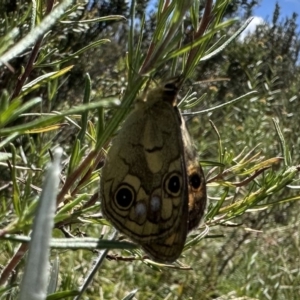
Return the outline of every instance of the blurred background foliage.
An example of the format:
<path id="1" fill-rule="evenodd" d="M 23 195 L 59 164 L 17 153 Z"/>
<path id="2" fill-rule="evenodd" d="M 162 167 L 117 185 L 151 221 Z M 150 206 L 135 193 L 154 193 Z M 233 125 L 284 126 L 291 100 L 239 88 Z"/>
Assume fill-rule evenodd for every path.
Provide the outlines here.
<path id="1" fill-rule="evenodd" d="M 35 120 L 42 114 L 65 111 L 83 103 L 88 90 L 93 101 L 104 99 L 120 100 L 126 87 L 128 67 L 126 63 L 128 43 L 130 8 L 127 0 L 96 0 L 87 2 L 78 0 L 65 13 L 40 42 L 36 59 L 23 85 L 18 89 L 18 83 L 34 50 L 29 49 L 0 68 L 1 114 L 11 113 L 34 99 L 41 99 L 38 103 L 30 105 L 18 115 L 9 117 L 0 124 L 1 151 L 0 170 L 0 231 L 2 237 L 7 233 L 29 234 L 34 208 L 33 202 L 39 194 L 45 168 L 51 157 L 53 149 L 59 144 L 64 148 L 62 183 L 76 168 L 85 174 L 64 185 L 64 193 L 59 194 L 61 204 L 71 203 L 70 207 L 57 217 L 54 233 L 56 237 L 103 236 L 100 208 L 97 198 L 99 182 L 99 170 L 103 164 L 103 156 L 93 156 L 87 165 L 80 164 L 95 144 L 104 117 L 110 117 L 115 108 L 106 111 L 103 107 L 89 111 L 86 131 L 88 138 L 80 138 L 80 128 L 85 112 L 71 114 L 65 118 L 18 134 L 18 128 Z M 187 116 L 188 124 L 208 176 L 208 193 L 212 208 L 220 198 L 227 196 L 229 204 L 248 196 L 271 177 L 285 178 L 285 167 L 299 165 L 299 91 L 300 73 L 299 62 L 300 40 L 296 12 L 286 18 L 281 17 L 280 6 L 276 3 L 272 19 L 257 26 L 254 32 L 232 42 L 220 53 L 208 60 L 199 63 L 193 76 L 184 87 L 182 94 L 190 89 L 199 97 L 206 94 L 200 103 L 187 112 L 209 109 L 254 90 L 258 93 L 253 97 L 210 112 Z M 193 266 L 193 270 L 161 267 L 131 257 L 128 261 L 120 259 L 112 252 L 87 291 L 83 299 L 121 299 L 137 287 L 136 299 L 235 299 L 240 295 L 260 299 L 298 299 L 300 282 L 299 202 L 299 184 L 295 172 L 287 182 L 291 186 L 281 186 L 275 196 L 267 197 L 261 205 L 235 214 L 223 222 L 207 217 L 210 233 L 200 243 L 184 253 L 184 265 Z M 61 251 L 52 251 L 52 259 L 58 254 L 61 261 L 57 291 L 77 290 L 92 263 L 93 251 Z M 32 1 L 5 0 L 0 2 L 0 55 L 7 34 L 15 27 L 20 29 L 14 43 L 26 36 L 32 25 Z M 226 170 L 243 162 L 244 155 L 256 148 L 248 157 L 250 167 L 264 160 L 276 157 L 284 157 L 285 161 L 277 159 L 272 165 L 272 175 L 263 174 L 244 186 L 225 186 L 224 182 L 241 182 L 245 177 L 241 176 L 243 166 L 236 172 L 229 172 L 217 179 L 225 181 L 216 187 L 212 169 L 205 161 L 221 162 Z M 0 262 L 2 273 L 0 292 L 0 299 L 15 299 L 25 260 L 21 257 L 8 276 L 3 276 L 15 255 L 18 245 L 11 241 L 1 241 Z M 224 35 L 231 36 L 253 12 L 253 8 L 261 1 L 232 0 L 226 9 L 223 19 L 238 18 L 234 25 L 217 33 L 211 45 Z M 146 11 L 141 49 L 146 52 L 156 26 L 156 5 L 151 1 L 136 0 L 136 33 Z M 47 10 L 42 1 L 37 1 L 37 25 Z M 154 74 L 155 80 L 162 81 L 171 66 L 166 65 Z M 191 19 L 186 18 L 184 28 L 186 44 L 191 38 Z M 56 73 L 31 89 L 25 85 L 52 72 Z M 278 123 L 285 140 L 284 144 L 274 126 L 273 117 Z M 208 121 L 212 120 L 220 135 L 220 140 Z M 89 92 L 87 74 L 91 77 L 92 87 Z M 100 20 L 96 18 L 119 15 L 126 18 L 114 17 Z M 81 201 L 74 201 L 80 193 Z M 140 39 L 137 33 L 135 43 Z M 6 128 L 11 128 L 8 136 Z M 256 153 L 257 157 L 250 159 Z"/>

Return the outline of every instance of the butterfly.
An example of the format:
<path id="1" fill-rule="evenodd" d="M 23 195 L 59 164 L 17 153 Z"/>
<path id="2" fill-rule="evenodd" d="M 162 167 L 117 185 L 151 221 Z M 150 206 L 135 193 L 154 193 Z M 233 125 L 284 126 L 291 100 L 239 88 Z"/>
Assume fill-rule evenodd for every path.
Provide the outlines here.
<path id="1" fill-rule="evenodd" d="M 205 211 L 207 199 L 205 178 L 183 118 L 177 106 L 177 97 L 180 81 L 176 79 L 150 91 L 144 99 L 136 101 L 135 109 L 130 113 L 112 144 L 108 152 L 101 176 L 100 190 L 102 211 L 104 216 L 121 232 L 140 245 L 152 259 L 158 262 L 173 262 L 179 257 L 183 249 L 188 232 L 199 225 Z"/>

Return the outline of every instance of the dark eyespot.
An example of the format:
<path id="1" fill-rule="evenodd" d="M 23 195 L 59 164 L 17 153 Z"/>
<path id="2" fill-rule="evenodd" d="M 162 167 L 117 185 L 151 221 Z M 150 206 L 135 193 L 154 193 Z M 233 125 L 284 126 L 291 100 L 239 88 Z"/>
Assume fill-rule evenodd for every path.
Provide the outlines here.
<path id="1" fill-rule="evenodd" d="M 178 91 L 178 90 L 177 86 L 173 83 L 169 83 L 164 86 L 164 95 L 170 97 L 175 97 Z"/>
<path id="2" fill-rule="evenodd" d="M 127 209 L 131 206 L 135 199 L 135 192 L 132 187 L 126 184 L 122 184 L 118 189 L 115 194 L 115 195 L 114 199 L 117 206 L 121 209 Z"/>
<path id="3" fill-rule="evenodd" d="M 180 194 L 182 186 L 182 182 L 181 177 L 178 173 L 171 173 L 170 175 L 169 173 L 165 181 L 165 191 L 169 194 L 173 196 L 177 196 Z"/>
<path id="4" fill-rule="evenodd" d="M 178 89 L 175 83 L 168 83 L 166 84 L 165 84 L 164 88 L 168 90 L 177 91 Z"/>
<path id="5" fill-rule="evenodd" d="M 199 188 L 201 185 L 201 178 L 199 174 L 198 173 L 194 173 L 189 176 L 189 183 L 191 187 L 195 190 L 199 189 Z"/>

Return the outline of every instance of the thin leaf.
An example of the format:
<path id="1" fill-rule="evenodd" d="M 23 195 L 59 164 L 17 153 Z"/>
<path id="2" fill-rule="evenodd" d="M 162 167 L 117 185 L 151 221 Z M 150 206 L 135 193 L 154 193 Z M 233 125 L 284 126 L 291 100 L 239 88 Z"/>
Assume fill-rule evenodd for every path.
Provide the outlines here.
<path id="1" fill-rule="evenodd" d="M 231 105 L 236 102 L 240 101 L 256 94 L 258 93 L 256 91 L 252 91 L 250 92 L 245 94 L 239 97 L 222 104 L 215 106 L 211 108 L 200 111 L 187 113 L 184 113 L 184 115 L 193 115 L 202 114 L 217 110 L 218 109 L 222 108 L 226 106 Z"/>
<path id="2" fill-rule="evenodd" d="M 27 84 L 22 87 L 22 92 L 20 93 L 20 97 L 24 96 L 32 91 L 37 89 L 43 85 L 44 84 L 59 77 L 60 77 L 71 70 L 73 67 L 74 66 L 69 66 L 65 68 L 58 71 L 48 73 L 37 78 L 33 80 Z"/>
<path id="3" fill-rule="evenodd" d="M 98 102 L 90 103 L 86 105 L 80 105 L 71 109 L 65 111 L 59 114 L 51 115 L 44 116 L 36 120 L 20 125 L 12 127 L 1 129 L 1 134 L 4 135 L 13 134 L 11 133 L 19 132 L 19 134 L 28 132 L 31 130 L 36 130 L 45 127 L 50 126 L 54 123 L 61 121 L 64 117 L 69 115 L 82 113 L 82 112 L 93 109 L 101 107 L 106 107 L 112 104 L 119 104 L 119 103 L 118 99 L 116 102 L 113 98 L 112 100 L 103 100 Z"/>
<path id="4" fill-rule="evenodd" d="M 60 23 L 65 24 L 86 24 L 102 22 L 111 21 L 123 21 L 127 19 L 124 16 L 120 15 L 110 15 L 108 16 L 100 17 L 92 19 L 85 20 L 73 21 L 60 21 Z"/>
<path id="5" fill-rule="evenodd" d="M 86 132 L 87 127 L 88 115 L 88 111 L 86 111 L 82 113 L 81 118 L 81 129 L 78 134 L 78 140 L 83 144 Z M 85 86 L 83 103 L 87 105 L 90 101 L 91 91 L 91 79 L 88 73 L 87 73 L 85 77 Z"/>
<path id="6" fill-rule="evenodd" d="M 200 59 L 200 61 L 205 61 L 210 59 L 214 56 L 218 54 L 222 51 L 234 40 L 243 32 L 253 19 L 253 17 L 252 17 L 248 19 L 225 43 L 217 49 L 205 56 Z"/>
<path id="7" fill-rule="evenodd" d="M 104 261 L 108 252 L 108 249 L 107 249 L 100 252 L 96 261 L 92 266 L 89 272 L 89 273 L 85 279 L 84 282 L 81 287 L 80 287 L 78 296 L 73 299 L 75 300 L 79 300 L 80 298 L 86 290 L 97 272 Z M 115 230 L 110 237 L 112 243 L 116 239 L 118 234 L 117 233 Z"/>
<path id="8" fill-rule="evenodd" d="M 27 299 L 38 300 L 45 299 L 47 293 L 48 273 L 50 246 L 50 242 L 52 234 L 53 222 L 56 206 L 56 198 L 58 191 L 60 168 L 60 161 L 62 153 L 62 149 L 58 148 L 55 153 L 54 160 L 47 172 L 44 185 L 37 209 L 34 221 L 31 241 L 29 246 L 29 250 L 26 264 L 21 284 L 19 300 L 29 300 Z"/>
<path id="9" fill-rule="evenodd" d="M 52 264 L 50 274 L 50 278 L 47 290 L 47 294 L 51 294 L 55 292 L 57 288 L 58 282 L 59 271 L 60 261 L 58 256 L 56 256 L 53 263 Z"/>

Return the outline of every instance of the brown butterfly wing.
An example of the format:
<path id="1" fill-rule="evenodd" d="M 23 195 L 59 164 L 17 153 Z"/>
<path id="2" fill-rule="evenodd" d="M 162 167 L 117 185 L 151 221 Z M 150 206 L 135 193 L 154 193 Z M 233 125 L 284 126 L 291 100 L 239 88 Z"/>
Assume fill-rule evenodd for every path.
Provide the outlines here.
<path id="1" fill-rule="evenodd" d="M 183 249 L 188 231 L 196 227 L 199 223 L 203 215 L 206 203 L 205 181 L 202 169 L 198 163 L 197 154 L 193 147 L 184 122 L 176 106 L 177 87 L 174 83 L 166 84 L 164 89 L 156 89 L 149 94 L 145 103 L 140 102 L 136 109 L 126 120 L 119 134 L 114 141 L 102 171 L 101 187 L 102 205 L 102 211 L 118 230 L 124 233 L 140 244 L 147 253 L 155 260 L 161 262 L 172 262 L 179 257 Z"/>
<path id="2" fill-rule="evenodd" d="M 173 92 L 173 87 L 171 84 L 169 91 L 165 91 L 163 97 L 163 101 L 170 103 L 172 105 L 177 127 L 179 129 L 177 133 L 179 138 L 179 148 L 181 152 L 181 168 L 184 175 L 182 179 L 183 189 L 183 194 L 181 199 L 183 207 L 180 218 L 180 222 L 174 225 L 172 234 L 165 237 L 157 239 L 147 243 L 140 243 L 140 244 L 147 254 L 155 261 L 165 263 L 170 262 L 174 262 L 181 254 L 184 247 L 187 235 L 188 229 L 188 202 L 189 198 L 188 193 L 188 185 L 186 164 L 186 160 L 184 146 L 184 142 L 182 138 L 182 133 L 185 128 L 185 124 L 177 107 Z"/>
<path id="3" fill-rule="evenodd" d="M 152 96 L 151 101 L 139 104 L 138 108 L 128 117 L 119 133 L 113 142 L 108 154 L 107 159 L 102 171 L 101 185 L 102 205 L 103 214 L 108 218 L 117 229 L 142 245 L 154 241 L 161 241 L 171 236 L 180 223 L 188 223 L 185 215 L 188 208 L 187 190 L 185 164 L 183 153 L 183 146 L 180 137 L 180 126 L 178 118 L 173 106 L 164 100 L 158 95 L 157 100 Z M 185 236 L 187 231 L 183 228 L 181 236 Z"/>
<path id="4" fill-rule="evenodd" d="M 187 235 L 188 224 L 187 220 L 188 216 L 188 211 L 189 210 L 185 209 L 182 214 L 181 221 L 175 228 L 174 226 L 174 232 L 170 236 L 152 241 L 148 243 L 140 243 L 140 244 L 147 254 L 154 260 L 158 262 L 165 263 L 169 263 L 173 262 L 178 259 L 181 254 L 184 247 Z"/>
<path id="5" fill-rule="evenodd" d="M 181 130 L 181 138 L 185 162 L 185 171 L 187 175 L 184 183 L 187 187 L 188 193 L 188 200 L 185 198 L 182 200 L 188 202 L 188 210 L 183 210 L 181 221 L 177 228 L 174 227 L 174 231 L 171 236 L 146 243 L 140 243 L 143 248 L 150 256 L 153 260 L 160 262 L 174 262 L 181 254 L 186 240 L 187 232 L 197 227 L 203 217 L 206 206 L 206 185 L 203 171 L 198 161 L 197 153 L 192 144 L 190 136 L 186 127 L 185 122 L 176 107 L 173 108 L 178 111 L 177 112 Z"/>
<path id="6" fill-rule="evenodd" d="M 204 174 L 202 168 L 199 163 L 198 159 L 198 155 L 196 150 L 193 145 L 188 131 L 185 126 L 185 122 L 182 120 L 182 138 L 184 146 L 184 150 L 188 182 L 189 205 L 188 228 L 189 231 L 197 227 L 199 224 L 204 214 L 207 202 L 206 188 L 206 184 Z"/>

